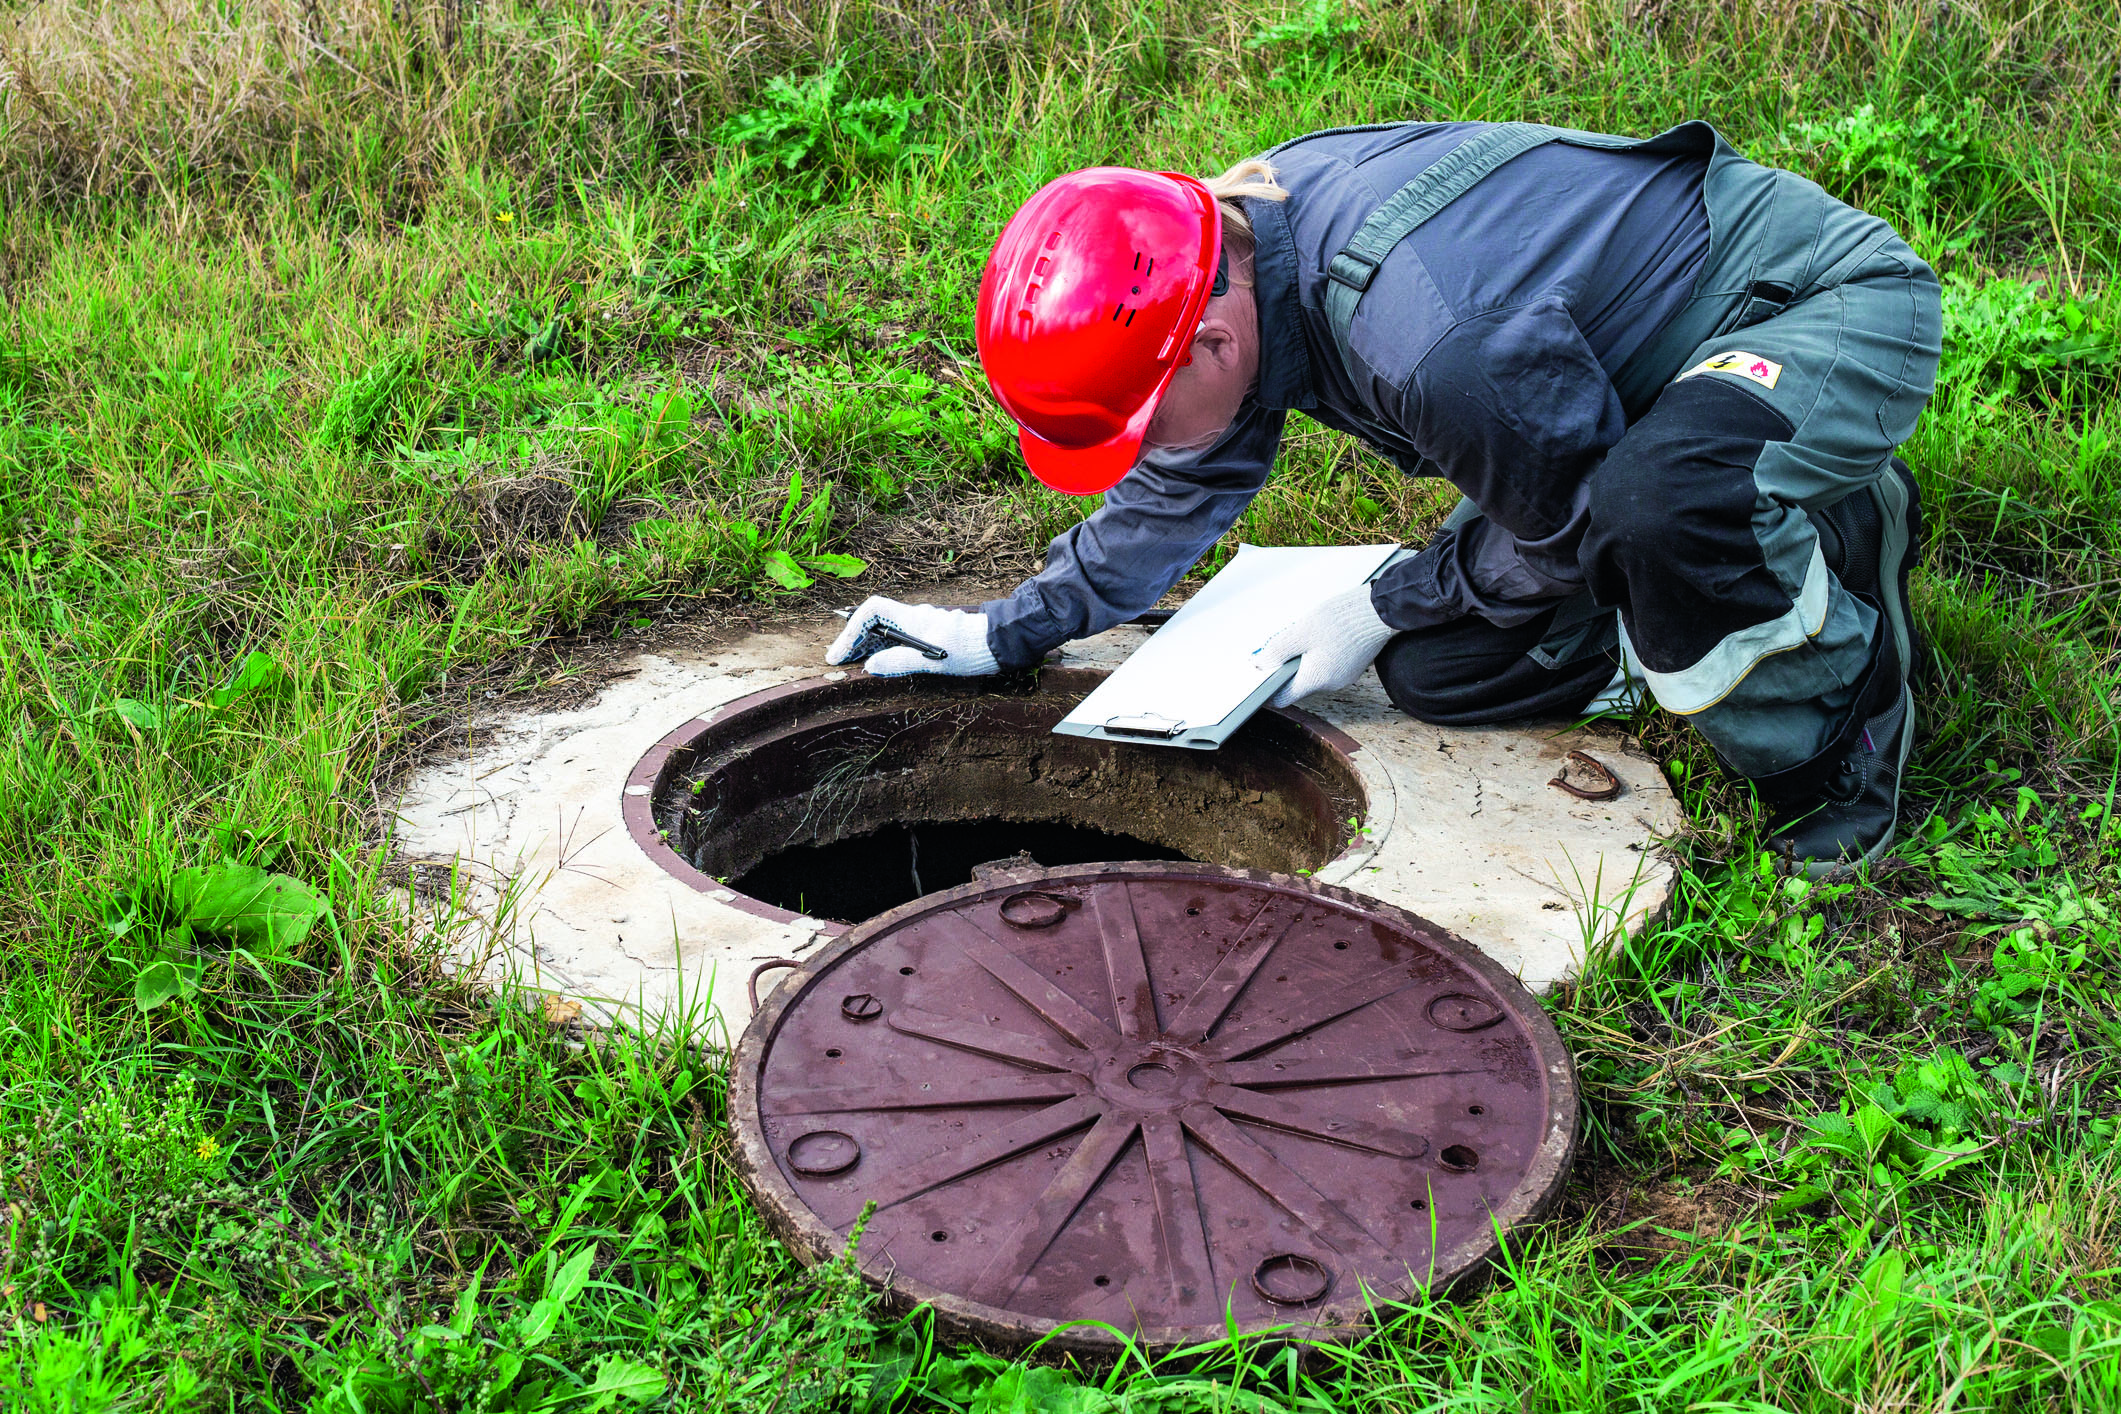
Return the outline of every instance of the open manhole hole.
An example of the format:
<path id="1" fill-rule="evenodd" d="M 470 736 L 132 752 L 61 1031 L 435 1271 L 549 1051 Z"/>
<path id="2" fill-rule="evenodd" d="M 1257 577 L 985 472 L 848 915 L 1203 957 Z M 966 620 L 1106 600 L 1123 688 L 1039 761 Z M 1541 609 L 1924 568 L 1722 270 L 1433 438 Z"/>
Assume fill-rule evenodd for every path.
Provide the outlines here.
<path id="1" fill-rule="evenodd" d="M 1316 870 L 1340 855 L 1367 811 L 1362 784 L 1331 729 L 1282 712 L 1262 712 L 1213 754 L 1055 736 L 1051 728 L 1102 679 L 1098 672 L 1047 669 L 1033 677 L 973 682 L 943 678 L 810 680 L 753 694 L 659 742 L 631 775 L 626 818 L 652 859 L 699 888 L 730 891 L 763 911 L 852 924 L 918 897 L 972 881 L 978 865 L 1014 859 L 1025 867 L 1121 860 L 1195 861 L 1287 873 Z"/>
<path id="2" fill-rule="evenodd" d="M 1499 1240 L 1545 1211 L 1564 1179 L 1579 1124 L 1573 1070 L 1555 1029 L 1524 987 L 1468 943 L 1398 909 L 1311 881 L 1198 864 L 1117 863 L 1023 872 L 921 898 L 849 930 L 770 996 L 741 1039 L 732 1105 L 742 1174 L 775 1230 L 807 1261 L 836 1257 L 868 1204 L 876 1205 L 856 1254 L 860 1269 L 899 1304 L 929 1304 L 956 1333 L 1018 1347 L 1079 1321 L 1103 1322 L 1159 1350 L 1223 1339 L 1228 1328 L 1345 1340 L 1365 1325 L 1370 1302 L 1445 1290 L 1495 1258 Z M 1120 1347 L 1110 1332 L 1080 1324 L 1052 1336 L 1062 1348 L 1110 1354 Z"/>

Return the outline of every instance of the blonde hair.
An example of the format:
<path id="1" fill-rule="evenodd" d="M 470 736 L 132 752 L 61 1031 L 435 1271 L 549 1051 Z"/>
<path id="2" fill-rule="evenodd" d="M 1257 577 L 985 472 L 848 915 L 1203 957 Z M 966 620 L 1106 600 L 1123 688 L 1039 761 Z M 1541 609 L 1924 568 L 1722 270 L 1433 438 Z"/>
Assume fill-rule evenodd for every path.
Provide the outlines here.
<path id="1" fill-rule="evenodd" d="M 1252 228 L 1241 204 L 1243 198 L 1277 201 L 1285 201 L 1290 193 L 1278 184 L 1274 167 L 1263 159 L 1251 158 L 1240 162 L 1213 178 L 1205 179 L 1203 183 L 1217 202 L 1224 230 L 1224 238 L 1249 252 L 1252 245 Z"/>

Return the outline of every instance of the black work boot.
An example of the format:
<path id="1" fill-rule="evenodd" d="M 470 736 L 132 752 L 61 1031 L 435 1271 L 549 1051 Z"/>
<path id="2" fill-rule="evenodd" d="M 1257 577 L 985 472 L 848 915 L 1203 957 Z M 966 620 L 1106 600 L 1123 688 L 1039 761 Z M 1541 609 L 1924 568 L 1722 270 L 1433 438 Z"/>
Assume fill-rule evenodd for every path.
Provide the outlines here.
<path id="1" fill-rule="evenodd" d="M 1882 854 L 1894 840 L 1902 771 L 1914 736 L 1913 694 L 1904 682 L 1891 708 L 1871 716 L 1829 777 L 1822 796 L 1801 806 L 1772 811 L 1770 847 L 1792 870 L 1817 878 L 1843 873 Z"/>
<path id="2" fill-rule="evenodd" d="M 1902 773 L 1913 741 L 1915 715 L 1909 681 L 1924 650 L 1906 595 L 1909 571 L 1920 552 L 1923 527 L 1919 496 L 1910 470 L 1896 457 L 1874 485 L 1813 516 L 1824 556 L 1844 587 L 1881 610 L 1881 642 L 1874 672 L 1882 676 L 1861 696 L 1876 704 L 1841 751 L 1817 796 L 1772 809 L 1770 846 L 1793 869 L 1817 878 L 1846 871 L 1885 852 L 1894 839 Z"/>

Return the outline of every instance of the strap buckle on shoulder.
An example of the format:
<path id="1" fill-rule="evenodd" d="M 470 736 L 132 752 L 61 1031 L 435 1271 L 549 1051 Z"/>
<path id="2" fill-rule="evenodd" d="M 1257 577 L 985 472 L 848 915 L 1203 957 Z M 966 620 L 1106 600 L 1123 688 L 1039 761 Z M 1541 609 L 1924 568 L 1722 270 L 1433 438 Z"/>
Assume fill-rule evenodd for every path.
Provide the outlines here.
<path id="1" fill-rule="evenodd" d="M 1374 279 L 1381 262 L 1364 257 L 1344 248 L 1329 263 L 1326 273 L 1330 279 L 1359 293 L 1366 291 Z"/>

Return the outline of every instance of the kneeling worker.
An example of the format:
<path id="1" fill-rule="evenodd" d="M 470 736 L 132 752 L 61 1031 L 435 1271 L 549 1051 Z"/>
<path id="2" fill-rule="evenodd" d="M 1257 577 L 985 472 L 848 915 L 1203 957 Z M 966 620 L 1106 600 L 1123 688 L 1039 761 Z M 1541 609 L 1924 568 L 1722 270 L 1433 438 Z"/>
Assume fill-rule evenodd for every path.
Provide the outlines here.
<path id="1" fill-rule="evenodd" d="M 1283 632 L 1270 650 L 1303 660 L 1277 705 L 1350 684 L 1373 660 L 1392 702 L 1421 720 L 1454 726 L 1577 713 L 1634 666 L 1661 707 L 1687 718 L 1769 807 L 1774 848 L 1816 874 L 1875 856 L 1889 844 L 1914 718 L 1908 680 L 1918 646 L 1905 591 L 1922 524 L 1913 478 L 1895 455 L 1932 389 L 1942 327 L 1937 277 L 1884 222 L 1833 200 L 1809 180 L 1747 161 L 1703 122 L 1638 141 L 1533 125 L 1450 123 L 1340 129 L 1293 140 L 1212 180 L 1110 167 L 1071 173 L 1036 193 L 1002 231 L 979 289 L 977 338 L 984 370 L 1038 479 L 1070 494 L 1107 493 L 1100 510 L 1053 541 L 1041 574 L 975 612 L 870 599 L 828 655 L 840 663 L 879 616 L 948 651 L 939 661 L 902 646 L 869 659 L 874 674 L 1012 670 L 1149 608 L 1229 529 L 1267 479 L 1291 408 L 1363 439 L 1411 475 L 1446 477 L 1466 499 L 1426 547 Z"/>

